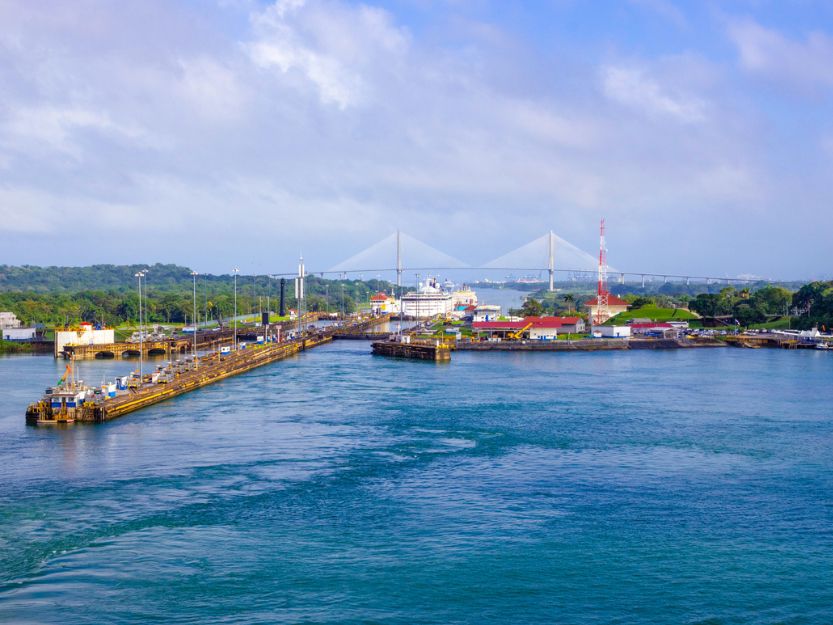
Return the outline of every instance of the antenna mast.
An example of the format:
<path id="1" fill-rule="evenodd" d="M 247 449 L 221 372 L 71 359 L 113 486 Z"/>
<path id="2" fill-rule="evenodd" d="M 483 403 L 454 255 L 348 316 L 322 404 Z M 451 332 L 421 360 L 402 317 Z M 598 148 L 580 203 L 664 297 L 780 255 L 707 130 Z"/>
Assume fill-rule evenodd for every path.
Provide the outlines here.
<path id="1" fill-rule="evenodd" d="M 596 324 L 600 325 L 606 321 L 610 316 L 609 311 L 609 293 L 607 289 L 607 270 L 605 234 L 605 220 L 603 217 L 600 223 L 600 245 L 598 271 L 597 300 L 596 303 Z"/>

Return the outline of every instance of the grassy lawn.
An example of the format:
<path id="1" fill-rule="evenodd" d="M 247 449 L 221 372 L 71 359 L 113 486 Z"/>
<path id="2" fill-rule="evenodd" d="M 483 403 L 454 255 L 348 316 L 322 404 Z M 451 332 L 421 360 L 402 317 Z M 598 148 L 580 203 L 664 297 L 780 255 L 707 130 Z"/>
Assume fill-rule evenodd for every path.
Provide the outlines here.
<path id="1" fill-rule="evenodd" d="M 622 324 L 634 319 L 649 319 L 656 322 L 677 321 L 687 321 L 697 319 L 696 315 L 688 311 L 682 309 L 666 308 L 660 308 L 653 304 L 649 304 L 640 308 L 630 310 L 619 314 L 607 321 L 606 325 Z"/>
<path id="2" fill-rule="evenodd" d="M 785 330 L 790 328 L 790 317 L 782 317 L 775 320 L 764 323 L 754 324 L 749 325 L 748 328 L 753 329 L 772 329 Z"/>
<path id="3" fill-rule="evenodd" d="M 571 334 L 563 334 L 559 333 L 557 336 L 558 340 L 580 340 L 588 338 L 588 334 L 579 334 L 575 333 Z"/>

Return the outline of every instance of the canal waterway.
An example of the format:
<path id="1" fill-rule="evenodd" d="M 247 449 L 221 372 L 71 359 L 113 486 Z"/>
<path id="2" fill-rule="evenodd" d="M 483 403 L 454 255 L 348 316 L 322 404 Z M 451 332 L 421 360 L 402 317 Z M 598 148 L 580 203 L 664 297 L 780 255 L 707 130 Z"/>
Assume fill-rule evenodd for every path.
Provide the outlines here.
<path id="1" fill-rule="evenodd" d="M 456 353 L 447 365 L 371 357 L 369 343 L 343 340 L 259 369 L 105 424 L 57 429 L 25 427 L 24 406 L 57 380 L 65 365 L 43 356 L 0 357 L 0 623 L 106 623 L 833 623 L 833 353 L 729 349 L 599 353 Z M 130 362 L 100 361 L 78 363 L 88 383 L 128 370 Z"/>
<path id="2" fill-rule="evenodd" d="M 524 291 L 516 289 L 506 288 L 487 288 L 480 284 L 476 288 L 479 303 L 496 305 L 500 305 L 504 314 L 513 309 L 519 309 L 527 297 L 532 294 L 532 291 Z"/>

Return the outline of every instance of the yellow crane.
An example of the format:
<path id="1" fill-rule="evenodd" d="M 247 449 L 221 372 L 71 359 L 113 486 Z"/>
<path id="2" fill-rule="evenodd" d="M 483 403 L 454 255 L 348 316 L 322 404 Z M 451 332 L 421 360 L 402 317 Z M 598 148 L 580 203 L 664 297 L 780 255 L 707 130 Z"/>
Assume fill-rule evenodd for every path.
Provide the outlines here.
<path id="1" fill-rule="evenodd" d="M 507 334 L 507 338 L 515 340 L 520 340 L 524 333 L 533 326 L 532 321 L 522 328 L 512 333 Z"/>

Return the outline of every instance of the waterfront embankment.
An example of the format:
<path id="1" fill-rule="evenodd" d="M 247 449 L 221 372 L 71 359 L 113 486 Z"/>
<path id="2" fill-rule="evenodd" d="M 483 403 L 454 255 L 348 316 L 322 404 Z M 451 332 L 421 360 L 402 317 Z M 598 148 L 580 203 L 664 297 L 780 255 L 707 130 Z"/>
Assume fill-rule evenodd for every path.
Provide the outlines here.
<path id="1" fill-rule="evenodd" d="M 672 349 L 684 349 L 706 347 L 725 347 L 724 343 L 711 339 L 686 340 L 682 339 L 588 339 L 544 341 L 459 341 L 451 348 L 460 351 L 511 351 L 544 352 L 613 351 L 635 349 L 645 350 Z"/>

